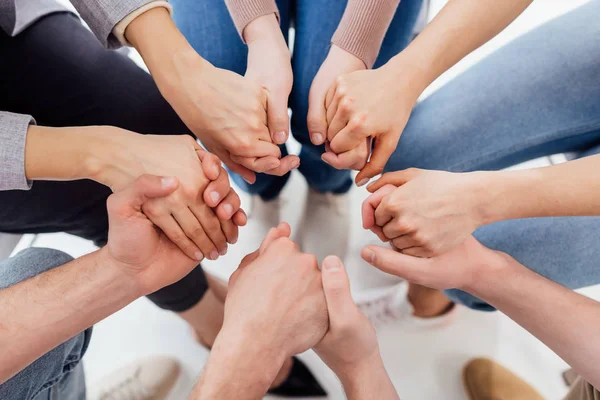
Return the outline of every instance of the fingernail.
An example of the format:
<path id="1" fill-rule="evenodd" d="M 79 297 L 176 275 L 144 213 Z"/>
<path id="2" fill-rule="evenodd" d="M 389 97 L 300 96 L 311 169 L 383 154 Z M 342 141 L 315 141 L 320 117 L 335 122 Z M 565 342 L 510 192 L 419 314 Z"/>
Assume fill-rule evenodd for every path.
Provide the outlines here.
<path id="1" fill-rule="evenodd" d="M 313 143 L 321 144 L 323 141 L 323 135 L 320 133 L 314 133 L 312 137 L 313 137 Z"/>
<path id="2" fill-rule="evenodd" d="M 223 256 L 227 254 L 228 248 L 226 247 L 218 253 L 222 256 Z"/>
<path id="3" fill-rule="evenodd" d="M 287 136 L 285 132 L 279 132 L 274 134 L 276 142 L 281 143 L 286 141 L 286 136 Z"/>
<path id="4" fill-rule="evenodd" d="M 298 168 L 300 164 L 300 161 L 298 160 L 294 160 L 291 165 L 291 168 L 294 169 Z"/>
<path id="5" fill-rule="evenodd" d="M 367 248 L 368 249 L 364 249 L 362 255 L 363 259 L 371 264 L 373 264 L 375 256 L 375 253 L 371 250 Z"/>
<path id="6" fill-rule="evenodd" d="M 223 208 L 226 213 L 227 217 L 231 216 L 233 212 L 233 208 L 231 204 L 225 204 L 223 207 Z"/>
<path id="7" fill-rule="evenodd" d="M 276 161 L 275 161 L 268 163 L 267 168 L 269 170 L 276 168 L 280 165 L 280 162 Z"/>
<path id="8" fill-rule="evenodd" d="M 208 257 L 212 260 L 214 260 L 218 259 L 219 255 L 219 253 L 215 250 L 214 250 L 210 253 L 210 257 Z"/>
<path id="9" fill-rule="evenodd" d="M 367 178 L 365 178 L 361 180 L 357 183 L 358 188 L 359 187 L 361 187 L 365 185 L 365 184 L 369 182 L 369 179 Z"/>
<path id="10" fill-rule="evenodd" d="M 340 260 L 336 257 L 330 257 L 332 258 L 328 259 L 327 263 L 324 263 L 324 268 L 327 270 L 335 270 L 340 268 L 341 267 Z"/>
<path id="11" fill-rule="evenodd" d="M 211 199 L 214 203 L 218 203 L 220 196 L 218 192 L 214 191 L 210 193 L 210 197 Z"/>
<path id="12" fill-rule="evenodd" d="M 367 189 L 369 189 L 374 186 L 374 184 L 377 182 L 374 182 L 370 183 L 368 186 L 367 184 Z"/>
<path id="13" fill-rule="evenodd" d="M 195 253 L 195 256 L 196 260 L 201 261 L 204 257 L 204 255 L 200 252 L 199 251 Z"/>
<path id="14" fill-rule="evenodd" d="M 231 240 L 231 244 L 233 244 L 237 243 L 238 239 L 238 237 L 236 237 Z"/>
<path id="15" fill-rule="evenodd" d="M 161 179 L 161 184 L 163 188 L 167 188 L 173 186 L 175 183 L 175 178 L 171 177 L 164 177 L 162 178 Z"/>
<path id="16" fill-rule="evenodd" d="M 242 178 L 243 180 L 250 185 L 252 185 L 252 182 L 251 182 L 245 178 L 243 176 Z"/>

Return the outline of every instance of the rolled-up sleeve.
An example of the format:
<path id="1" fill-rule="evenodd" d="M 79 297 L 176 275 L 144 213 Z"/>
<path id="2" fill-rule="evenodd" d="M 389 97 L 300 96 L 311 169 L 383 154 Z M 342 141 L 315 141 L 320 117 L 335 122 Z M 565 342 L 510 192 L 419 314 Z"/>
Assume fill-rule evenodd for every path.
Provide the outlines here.
<path id="1" fill-rule="evenodd" d="M 31 182 L 28 181 L 25 174 L 25 149 L 27 132 L 30 124 L 35 124 L 35 120 L 31 116 L 0 111 L 0 190 L 27 190 L 31 188 Z"/>

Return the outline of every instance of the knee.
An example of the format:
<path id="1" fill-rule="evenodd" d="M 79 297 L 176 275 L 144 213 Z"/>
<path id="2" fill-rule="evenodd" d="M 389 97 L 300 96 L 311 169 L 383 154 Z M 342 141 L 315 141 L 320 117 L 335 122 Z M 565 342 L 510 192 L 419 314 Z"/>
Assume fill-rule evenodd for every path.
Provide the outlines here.
<path id="1" fill-rule="evenodd" d="M 472 295 L 463 291 L 456 289 L 451 289 L 445 291 L 446 296 L 455 303 L 463 305 L 471 309 L 479 311 L 495 311 L 496 309 L 483 301 Z"/>
<path id="2" fill-rule="evenodd" d="M 69 262 L 73 260 L 71 256 L 61 251 L 47 248 L 29 248 L 20 252 L 15 256 L 0 262 L 0 289 L 11 286 Z"/>

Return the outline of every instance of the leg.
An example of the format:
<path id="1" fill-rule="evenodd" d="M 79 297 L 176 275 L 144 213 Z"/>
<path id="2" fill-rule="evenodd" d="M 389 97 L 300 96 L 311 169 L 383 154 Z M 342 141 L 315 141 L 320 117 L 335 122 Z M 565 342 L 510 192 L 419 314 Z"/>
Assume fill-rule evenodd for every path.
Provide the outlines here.
<path id="1" fill-rule="evenodd" d="M 0 32 L 0 73 L 11 78 L 0 81 L 0 109 L 33 115 L 42 126 L 112 125 L 142 133 L 165 134 L 185 134 L 190 133 L 166 101 L 161 96 L 151 77 L 127 58 L 117 52 L 104 50 L 92 33 L 85 29 L 77 18 L 68 13 L 56 13 L 43 18 L 13 39 Z M 108 223 L 105 201 L 110 194 L 110 189 L 91 181 L 36 182 L 30 191 L 0 191 L 0 231 L 18 233 L 69 232 L 94 241 L 99 246 L 107 241 Z M 187 308 L 199 301 L 205 289 L 203 272 L 198 268 L 179 283 L 153 294 L 149 297 L 161 307 L 177 311 Z"/>
<path id="2" fill-rule="evenodd" d="M 206 0 L 202 1 L 188 0 L 172 0 L 174 11 L 174 19 L 178 27 L 194 48 L 201 56 L 217 67 L 233 71 L 241 75 L 245 73 L 247 61 L 247 48 L 239 36 L 224 1 L 220 0 Z M 251 186 L 238 175 L 233 174 L 234 181 L 244 190 L 252 194 L 258 194 L 266 200 L 275 199 L 287 181 L 290 174 L 280 177 L 263 174 L 257 174 L 257 181 Z M 278 0 L 277 4 L 280 11 L 282 30 L 286 39 L 289 28 L 288 0 Z M 286 147 L 282 146 L 282 154 L 287 155 Z"/>
<path id="3" fill-rule="evenodd" d="M 87 348 L 93 328 L 90 328 L 58 346 L 35 361 L 6 382 L 0 385 L 0 399 L 27 399 L 58 398 L 68 400 L 85 400 L 85 383 L 81 359 Z M 11 286 L 64 264 L 72 260 L 70 256 L 56 250 L 37 248 L 30 248 L 9 259 L 0 262 L 0 290 Z"/>
<path id="4" fill-rule="evenodd" d="M 495 52 L 417 105 L 403 133 L 396 151 L 388 163 L 386 172 L 411 167 L 457 171 L 501 169 L 526 160 L 550 154 L 585 149 L 600 139 L 600 102 L 594 101 L 600 97 L 600 83 L 598 79 L 600 57 L 595 49 L 595 39 L 600 33 L 600 28 L 594 18 L 600 11 L 600 2 L 591 2 L 528 33 Z"/>
<path id="5" fill-rule="evenodd" d="M 353 186 L 349 171 L 340 171 L 324 163 L 320 158 L 324 150 L 324 146 L 316 146 L 311 143 L 307 128 L 308 96 L 311 84 L 330 48 L 330 41 L 342 17 L 347 2 L 343 0 L 314 0 L 306 1 L 298 0 L 296 8 L 296 34 L 293 57 L 294 85 L 291 96 L 290 104 L 293 111 L 291 123 L 293 136 L 302 144 L 300 172 L 305 176 L 310 187 L 319 192 L 345 193 Z M 382 45 L 375 67 L 382 65 L 406 47 L 410 40 L 423 0 L 404 0 L 401 1 Z"/>

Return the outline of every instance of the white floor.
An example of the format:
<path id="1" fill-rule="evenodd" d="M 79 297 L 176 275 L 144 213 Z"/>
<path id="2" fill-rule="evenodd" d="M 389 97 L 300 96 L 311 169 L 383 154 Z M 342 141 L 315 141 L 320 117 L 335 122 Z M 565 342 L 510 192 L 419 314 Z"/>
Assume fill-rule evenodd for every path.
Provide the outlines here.
<path id="1" fill-rule="evenodd" d="M 379 330 L 380 342 L 386 365 L 400 394 L 403 399 L 427 400 L 431 399 L 456 400 L 466 399 L 460 379 L 461 368 L 469 358 L 479 356 L 493 357 L 519 373 L 535 386 L 549 400 L 559 400 L 566 390 L 559 374 L 568 366 L 547 348 L 501 313 L 479 313 L 464 310 L 455 323 L 443 329 L 428 331 L 411 331 L 400 324 L 385 326 Z M 140 299 L 97 325 L 91 345 L 84 361 L 88 380 L 93 381 L 127 361 L 152 354 L 171 354 L 183 362 L 190 386 L 201 371 L 208 353 L 193 341 L 185 324 L 174 315 L 160 310 L 145 299 Z M 579 5 L 585 1 L 539 0 L 507 30 L 479 51 L 473 54 L 435 83 L 429 92 L 486 54 L 520 34 L 543 22 Z M 354 253 L 346 262 L 350 267 L 355 289 L 378 284 L 388 279 L 362 264 L 358 256 L 360 247 L 371 237 L 360 229 L 359 205 L 366 192 L 355 188 L 352 194 L 354 212 L 351 247 Z M 94 249 L 91 243 L 65 234 L 50 234 L 34 237 L 26 235 L 19 246 L 35 245 L 61 249 L 76 257 Z M 296 173 L 282 196 L 287 200 L 286 215 L 293 227 L 302 206 L 300 193 L 305 193 L 306 185 Z M 344 399 L 343 394 L 334 376 L 320 362 L 314 353 L 302 354 L 328 391 L 331 399 Z M 239 244 L 224 259 L 205 265 L 215 273 L 225 276 L 236 267 L 242 256 Z M 600 287 L 593 287 L 582 291 L 600 301 Z M 525 167 L 548 165 L 549 158 L 528 163 Z M 443 1 L 434 1 L 434 10 L 439 9 Z M 250 237 L 252 232 L 241 233 Z M 184 392 L 178 398 L 186 398 Z"/>

